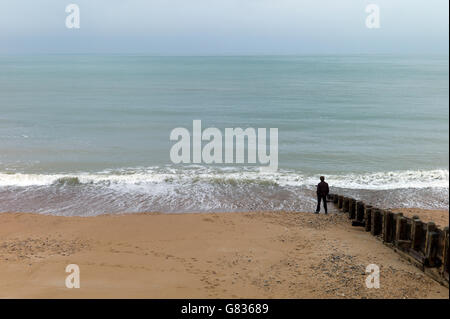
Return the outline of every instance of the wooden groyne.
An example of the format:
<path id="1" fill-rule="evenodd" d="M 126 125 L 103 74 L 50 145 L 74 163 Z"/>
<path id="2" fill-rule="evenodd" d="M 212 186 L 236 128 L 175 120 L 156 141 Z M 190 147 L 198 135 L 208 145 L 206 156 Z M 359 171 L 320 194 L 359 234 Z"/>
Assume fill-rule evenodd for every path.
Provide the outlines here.
<path id="1" fill-rule="evenodd" d="M 361 201 L 345 196 L 334 194 L 328 194 L 328 200 L 333 203 L 341 212 L 346 213 L 354 226 L 364 227 L 365 231 L 369 232 L 375 237 L 396 251 L 402 256 L 410 261 L 431 277 L 449 288 L 449 227 L 445 227 L 443 230 L 439 228 L 432 222 L 424 223 L 416 216 L 411 218 L 405 217 L 402 213 L 398 213 L 368 205 Z"/>

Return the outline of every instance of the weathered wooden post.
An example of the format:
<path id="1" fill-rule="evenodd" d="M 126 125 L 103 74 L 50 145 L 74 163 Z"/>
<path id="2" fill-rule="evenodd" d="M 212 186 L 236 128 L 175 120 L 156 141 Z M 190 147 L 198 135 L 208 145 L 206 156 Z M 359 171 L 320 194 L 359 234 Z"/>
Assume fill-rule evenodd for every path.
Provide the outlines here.
<path id="1" fill-rule="evenodd" d="M 345 213 L 349 211 L 349 199 L 348 197 L 344 197 L 343 202 L 343 207 L 342 211 Z"/>
<path id="2" fill-rule="evenodd" d="M 423 228 L 423 224 L 421 220 L 420 220 L 418 216 L 413 216 L 412 222 L 411 233 L 411 249 L 418 252 L 420 251 L 421 242 L 424 240 Z"/>
<path id="3" fill-rule="evenodd" d="M 333 198 L 333 202 L 336 206 L 338 203 L 338 201 L 339 197 L 336 193 Z"/>
<path id="4" fill-rule="evenodd" d="M 449 272 L 448 268 L 449 262 L 449 227 L 445 227 L 444 230 L 444 238 L 443 257 L 443 263 L 441 269 L 441 273 L 444 278 L 448 281 L 449 281 Z"/>
<path id="5" fill-rule="evenodd" d="M 396 214 L 395 227 L 395 245 L 403 250 L 409 251 L 409 250 L 411 246 L 411 240 L 407 239 L 409 238 L 409 230 L 410 226 L 407 221 L 412 221 L 401 214 Z"/>
<path id="6" fill-rule="evenodd" d="M 404 218 L 402 213 L 396 213 L 395 216 L 395 244 L 398 245 L 399 241 L 403 239 L 404 237 L 404 225 L 406 221 L 406 219 Z"/>
<path id="7" fill-rule="evenodd" d="M 358 222 L 362 222 L 364 221 L 364 217 L 365 205 L 362 201 L 357 201 L 356 206 L 356 219 Z"/>
<path id="8" fill-rule="evenodd" d="M 391 243 L 393 240 L 394 226 L 393 213 L 390 211 L 383 211 L 383 217 L 382 215 L 383 220 L 382 233 L 383 242 L 387 243 Z"/>
<path id="9" fill-rule="evenodd" d="M 434 267 L 436 264 L 436 258 L 437 250 L 439 235 L 436 231 L 436 226 L 433 222 L 429 222 L 427 225 L 426 241 L 425 246 L 425 251 L 426 265 L 430 267 Z"/>
<path id="10" fill-rule="evenodd" d="M 352 198 L 349 198 L 349 219 L 355 219 L 356 213 L 356 200 Z"/>
<path id="11" fill-rule="evenodd" d="M 381 211 L 378 209 L 372 209 L 371 216 L 371 234 L 375 236 L 377 236 L 381 233 L 382 227 L 382 218 Z"/>
<path id="12" fill-rule="evenodd" d="M 365 208 L 364 212 L 365 230 L 366 231 L 368 232 L 371 231 L 371 219 L 372 219 L 371 215 L 372 209 L 373 207 L 370 205 L 366 205 Z"/>
<path id="13" fill-rule="evenodd" d="M 343 201 L 344 197 L 341 195 L 339 195 L 338 198 L 338 209 L 341 210 L 343 209 Z"/>
<path id="14" fill-rule="evenodd" d="M 366 225 L 364 218 L 365 204 L 361 201 L 356 201 L 355 208 L 356 212 L 355 213 L 355 218 L 352 222 L 352 226 L 358 226 L 365 227 Z"/>

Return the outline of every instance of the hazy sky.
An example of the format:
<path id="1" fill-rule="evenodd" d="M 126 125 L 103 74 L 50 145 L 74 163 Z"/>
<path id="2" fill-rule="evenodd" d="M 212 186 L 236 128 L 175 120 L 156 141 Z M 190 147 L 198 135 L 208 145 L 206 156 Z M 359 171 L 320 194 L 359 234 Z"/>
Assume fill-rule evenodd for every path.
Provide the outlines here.
<path id="1" fill-rule="evenodd" d="M 0 53 L 135 53 L 158 54 L 235 54 L 380 53 L 448 53 L 449 0 L 277 0 L 55 0 L 0 0 Z M 79 4 L 80 9 L 81 29 L 67 29 L 65 25 L 66 16 L 65 7 L 71 3 Z M 365 24 L 366 17 L 365 6 L 371 3 L 379 5 L 381 29 L 368 29 Z"/>

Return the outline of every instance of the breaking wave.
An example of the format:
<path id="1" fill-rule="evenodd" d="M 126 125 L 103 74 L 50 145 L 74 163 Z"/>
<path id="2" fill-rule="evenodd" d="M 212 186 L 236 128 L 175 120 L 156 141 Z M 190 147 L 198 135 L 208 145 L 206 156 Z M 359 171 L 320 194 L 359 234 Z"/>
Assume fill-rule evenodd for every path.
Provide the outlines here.
<path id="1" fill-rule="evenodd" d="M 180 169 L 167 167 L 163 168 L 154 167 L 148 168 L 129 168 L 117 170 L 108 170 L 94 173 L 60 174 L 35 174 L 13 173 L 0 173 L 0 186 L 24 186 L 64 185 L 95 184 L 112 187 L 121 186 L 125 187 L 129 186 L 159 183 L 178 183 L 182 184 L 193 183 L 227 184 L 232 185 L 247 184 L 285 186 L 314 186 L 317 182 L 319 175 L 309 175 L 294 171 L 283 170 L 273 173 L 260 173 L 257 168 L 243 168 L 239 170 L 232 168 L 213 168 L 197 166 L 192 166 L 185 169 Z M 449 170 L 415 170 L 368 173 L 359 174 L 327 175 L 327 182 L 335 187 L 352 189 L 384 190 L 406 188 L 427 188 L 431 187 L 448 188 L 449 184 Z"/>
<path id="2" fill-rule="evenodd" d="M 161 212 L 242 211 L 267 210 L 313 211 L 315 204 L 315 189 L 319 176 L 306 174 L 297 171 L 281 170 L 275 173 L 260 173 L 258 168 L 251 167 L 237 168 L 229 167 L 221 168 L 197 166 L 179 168 L 167 166 L 163 167 L 131 168 L 90 172 L 47 174 L 0 173 L 0 212 L 12 211 L 36 212 L 63 215 L 91 216 L 106 213 Z M 409 171 L 382 172 L 359 174 L 326 175 L 332 191 L 352 196 L 383 207 L 411 207 L 448 209 L 449 177 L 448 170 L 413 170 Z"/>

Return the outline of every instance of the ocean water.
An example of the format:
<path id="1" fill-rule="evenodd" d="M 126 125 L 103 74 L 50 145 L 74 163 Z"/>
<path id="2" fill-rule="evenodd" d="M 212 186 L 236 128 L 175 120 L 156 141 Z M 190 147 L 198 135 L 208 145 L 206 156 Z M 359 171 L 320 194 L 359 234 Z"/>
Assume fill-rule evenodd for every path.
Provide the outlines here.
<path id="1" fill-rule="evenodd" d="M 209 57 L 91 56 L 0 56 L 0 211 L 23 211 L 65 215 L 91 216 L 103 213 L 221 211 L 281 210 L 311 211 L 315 206 L 314 187 L 320 175 L 325 175 L 333 191 L 354 196 L 384 207 L 448 208 L 449 172 L 449 73 L 448 56 L 275 56 Z M 202 120 L 202 127 L 233 128 L 278 128 L 279 168 L 277 172 L 262 174 L 254 164 L 172 164 L 169 153 L 174 142 L 169 140 L 170 131 L 178 126 L 192 130 L 192 120 Z"/>

